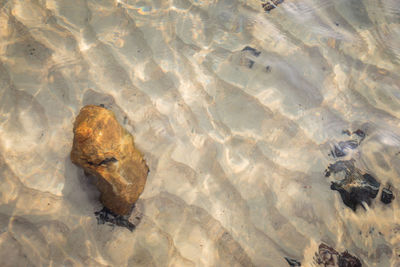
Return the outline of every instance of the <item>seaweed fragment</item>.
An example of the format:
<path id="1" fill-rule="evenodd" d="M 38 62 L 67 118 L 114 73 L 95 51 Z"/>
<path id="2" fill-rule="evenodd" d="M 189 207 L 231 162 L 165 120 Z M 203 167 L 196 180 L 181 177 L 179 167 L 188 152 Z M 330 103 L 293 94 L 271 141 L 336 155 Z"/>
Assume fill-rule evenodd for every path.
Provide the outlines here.
<path id="1" fill-rule="evenodd" d="M 94 213 L 96 217 L 98 225 L 99 224 L 106 224 L 106 223 L 110 226 L 117 226 L 126 228 L 132 232 L 132 231 L 137 227 L 128 220 L 129 216 L 126 216 L 118 215 L 114 213 L 105 207 L 103 207 L 103 209 Z"/>

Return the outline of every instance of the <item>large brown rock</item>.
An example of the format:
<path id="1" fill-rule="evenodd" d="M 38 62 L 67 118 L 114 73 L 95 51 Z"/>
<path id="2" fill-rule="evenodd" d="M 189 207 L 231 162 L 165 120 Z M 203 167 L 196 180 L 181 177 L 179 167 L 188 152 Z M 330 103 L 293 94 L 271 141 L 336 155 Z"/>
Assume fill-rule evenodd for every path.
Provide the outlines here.
<path id="1" fill-rule="evenodd" d="M 134 140 L 131 134 L 126 131 L 118 122 L 113 112 L 102 107 L 93 105 L 89 105 L 82 108 L 74 123 L 74 134 L 73 147 L 71 153 L 71 159 L 73 163 L 84 168 L 85 171 L 97 177 L 97 186 L 101 194 L 100 199 L 103 205 L 115 213 L 120 215 L 124 215 L 129 213 L 132 207 L 144 189 L 148 172 L 148 168 L 141 154 L 134 146 Z"/>

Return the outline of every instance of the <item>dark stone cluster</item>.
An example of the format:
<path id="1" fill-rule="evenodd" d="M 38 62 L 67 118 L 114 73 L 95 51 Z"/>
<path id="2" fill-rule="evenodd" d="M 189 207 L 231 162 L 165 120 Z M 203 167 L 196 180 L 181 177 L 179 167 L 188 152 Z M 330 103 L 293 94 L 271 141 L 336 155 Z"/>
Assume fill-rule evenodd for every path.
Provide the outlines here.
<path id="1" fill-rule="evenodd" d="M 329 178 L 331 174 L 343 173 L 345 177 L 341 180 L 331 182 L 331 189 L 339 192 L 342 199 L 343 203 L 354 211 L 356 211 L 357 207 L 361 206 L 365 208 L 365 204 L 370 205 L 372 199 L 375 199 L 378 194 L 380 187 L 380 182 L 369 173 L 364 173 L 354 165 L 355 160 L 352 159 L 348 160 L 339 160 L 332 164 L 330 164 L 325 172 L 325 176 Z M 355 150 L 365 138 L 366 134 L 361 130 L 359 129 L 352 133 L 347 130 L 341 133 L 354 137 L 351 139 L 346 141 L 342 141 L 334 145 L 330 155 L 331 155 L 335 158 L 340 158 L 348 155 L 351 150 Z M 380 200 L 385 204 L 389 204 L 395 198 L 390 186 L 383 189 Z"/>
<path id="2" fill-rule="evenodd" d="M 316 263 L 325 266 L 351 267 L 361 267 L 362 265 L 360 260 L 356 257 L 345 251 L 342 253 L 340 253 L 333 248 L 323 243 L 319 245 L 318 254 L 317 252 L 315 258 Z"/>
<path id="3" fill-rule="evenodd" d="M 330 188 L 339 192 L 344 204 L 349 207 L 355 211 L 358 205 L 362 206 L 363 202 L 369 205 L 371 204 L 371 199 L 375 199 L 379 191 L 380 183 L 371 175 L 367 173 L 362 174 L 360 170 L 354 166 L 354 161 L 351 160 L 347 161 L 339 161 L 333 164 L 329 165 L 328 169 L 327 174 L 333 173 L 337 173 L 343 170 L 345 174 L 345 178 L 337 182 L 332 182 Z"/>

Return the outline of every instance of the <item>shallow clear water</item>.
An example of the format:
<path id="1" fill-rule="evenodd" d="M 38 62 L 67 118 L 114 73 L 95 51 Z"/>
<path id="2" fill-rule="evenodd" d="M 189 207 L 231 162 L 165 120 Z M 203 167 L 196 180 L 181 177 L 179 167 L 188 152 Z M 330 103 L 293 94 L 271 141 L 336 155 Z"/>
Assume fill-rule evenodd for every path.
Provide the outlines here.
<path id="1" fill-rule="evenodd" d="M 176 0 L 130 1 L 58 0 L 4 1 L 0 5 L 0 266 L 288 266 L 284 257 L 300 261 L 303 266 L 319 266 L 314 257 L 320 243 L 325 243 L 341 252 L 345 250 L 360 259 L 364 266 L 400 266 L 399 180 L 400 164 L 400 2 L 396 0 L 286 0 L 268 13 L 264 11 L 260 0 Z M 69 158 L 72 142 L 72 124 L 81 107 L 87 104 L 102 104 L 115 112 L 119 120 L 134 135 L 137 146 L 145 155 L 150 171 L 145 190 L 135 208 L 137 228 L 132 232 L 124 228 L 98 225 L 94 212 L 101 209 L 97 190 Z M 331 182 L 339 178 L 325 177 L 324 170 L 337 160 L 330 151 L 340 142 L 354 138 L 343 133 L 343 129 L 354 133 L 359 128 L 367 135 L 356 149 L 350 149 L 344 159 L 353 159 L 361 172 L 372 174 L 381 184 L 378 196 L 355 212 L 344 204 L 338 192 L 330 189 Z M 390 183 L 395 198 L 389 205 L 380 202 L 381 190 Z"/>

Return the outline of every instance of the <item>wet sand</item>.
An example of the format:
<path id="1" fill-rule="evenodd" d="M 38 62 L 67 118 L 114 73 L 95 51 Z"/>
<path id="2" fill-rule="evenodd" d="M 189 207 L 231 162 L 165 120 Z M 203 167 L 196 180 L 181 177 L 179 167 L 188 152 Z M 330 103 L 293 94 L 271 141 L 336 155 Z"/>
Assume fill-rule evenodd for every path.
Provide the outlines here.
<path id="1" fill-rule="evenodd" d="M 84 0 L 17 1 L 0 1 L 0 266 L 289 266 L 284 257 L 300 262 L 305 266 L 319 266 L 315 254 L 322 242 L 341 253 L 346 250 L 361 261 L 364 266 L 400 266 L 399 212 L 400 134 L 400 3 L 396 0 L 301 0 L 286 0 L 267 13 L 259 0 L 90 1 Z M 135 143 L 146 159 L 150 171 L 144 192 L 136 205 L 132 218 L 135 230 L 99 223 L 94 213 L 102 209 L 95 186 L 70 160 L 73 122 L 81 107 L 88 104 L 102 105 L 114 111 L 119 121 L 135 138 Z M 326 177 L 324 170 L 339 160 L 352 160 L 360 174 L 368 173 L 380 183 L 377 196 L 353 209 L 345 205 L 338 191 L 331 190 L 331 184 L 342 179 L 339 174 Z M 352 133 L 360 129 L 366 136 L 355 148 L 345 148 L 344 156 L 336 157 L 334 149 L 339 143 L 354 139 Z M 390 204 L 381 201 L 382 189 L 390 185 L 394 196 Z"/>

